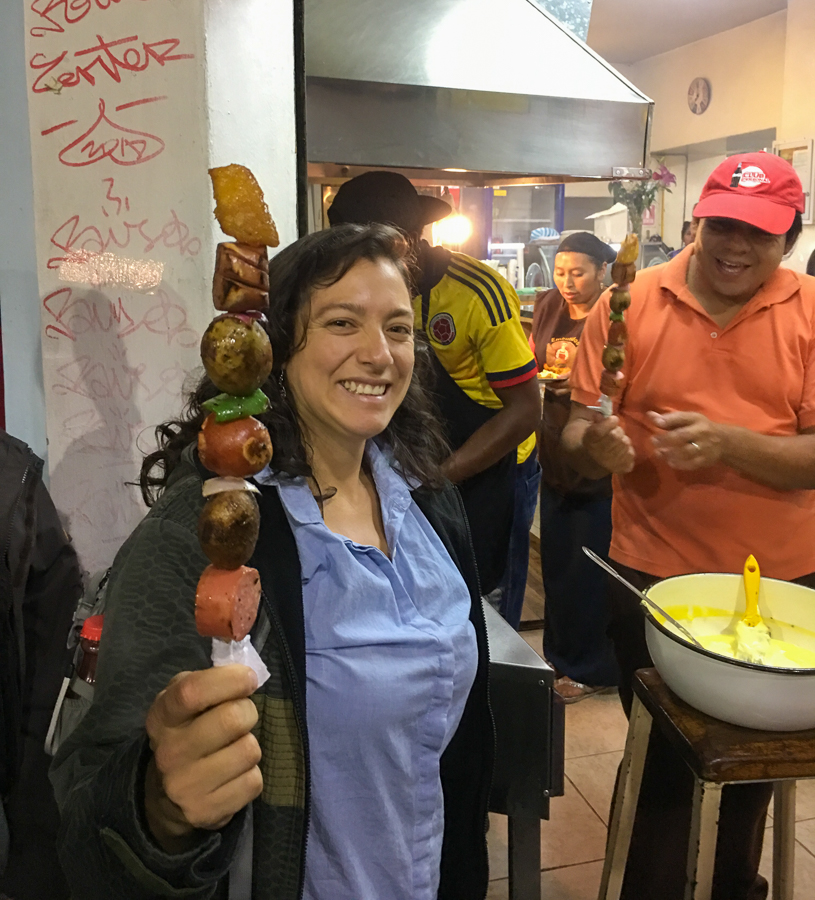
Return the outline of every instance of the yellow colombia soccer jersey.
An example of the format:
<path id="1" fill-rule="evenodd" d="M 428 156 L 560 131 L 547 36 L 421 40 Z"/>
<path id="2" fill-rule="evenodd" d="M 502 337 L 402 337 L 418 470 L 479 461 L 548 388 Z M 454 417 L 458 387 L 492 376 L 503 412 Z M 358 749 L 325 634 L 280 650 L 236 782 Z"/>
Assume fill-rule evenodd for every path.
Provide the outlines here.
<path id="1" fill-rule="evenodd" d="M 514 288 L 491 267 L 469 256 L 454 252 L 445 275 L 431 290 L 426 332 L 429 340 L 441 363 L 460 388 L 472 399 L 483 406 L 496 409 L 503 406 L 492 388 L 510 387 L 536 377 L 537 366 L 520 323 L 520 303 Z M 518 463 L 525 461 L 535 448 L 534 433 L 518 447 Z M 414 299 L 415 325 L 419 330 L 422 326 L 421 296 Z"/>

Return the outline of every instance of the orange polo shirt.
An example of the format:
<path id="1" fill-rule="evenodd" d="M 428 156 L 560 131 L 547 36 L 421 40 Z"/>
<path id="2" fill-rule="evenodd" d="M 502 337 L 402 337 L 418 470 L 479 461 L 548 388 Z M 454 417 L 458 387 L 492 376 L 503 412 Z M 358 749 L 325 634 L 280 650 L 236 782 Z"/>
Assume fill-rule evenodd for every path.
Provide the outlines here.
<path id="1" fill-rule="evenodd" d="M 637 462 L 631 474 L 614 476 L 612 558 L 628 566 L 661 577 L 697 572 L 741 572 L 746 557 L 753 552 L 766 576 L 789 580 L 815 571 L 815 490 L 780 491 L 754 482 L 722 464 L 690 472 L 673 470 L 656 455 L 649 439 L 658 431 L 646 418 L 646 412 L 696 411 L 716 422 L 741 426 L 766 435 L 792 436 L 815 425 L 815 279 L 780 267 L 726 327 L 720 329 L 691 294 L 685 281 L 692 251 L 680 254 L 669 263 L 639 272 L 631 288 L 632 303 L 625 316 L 630 334 L 624 369 L 626 383 L 616 411 L 635 448 Z M 571 377 L 572 399 L 586 406 L 598 403 L 602 350 L 608 328 L 608 293 L 602 297 L 588 317 Z"/>

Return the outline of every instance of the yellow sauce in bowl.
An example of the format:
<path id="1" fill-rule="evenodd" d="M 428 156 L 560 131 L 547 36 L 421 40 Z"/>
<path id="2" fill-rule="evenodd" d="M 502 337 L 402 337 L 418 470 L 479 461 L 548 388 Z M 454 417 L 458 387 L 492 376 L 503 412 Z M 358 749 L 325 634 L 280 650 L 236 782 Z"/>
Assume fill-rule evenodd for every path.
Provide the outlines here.
<path id="1" fill-rule="evenodd" d="M 739 641 L 735 626 L 740 623 L 740 616 L 724 610 L 704 607 L 683 605 L 666 608 L 668 613 L 690 631 L 703 647 L 710 652 L 729 659 L 744 659 L 737 653 Z M 806 638 L 805 643 L 815 647 L 815 634 L 787 623 L 765 618 L 764 622 L 770 631 L 770 639 L 764 641 L 760 664 L 772 668 L 815 668 L 815 650 L 806 648 L 791 641 L 772 636 L 782 631 L 787 636 L 796 632 Z M 658 619 L 675 635 L 686 641 L 685 637 L 657 615 Z M 741 636 L 743 642 L 745 631 L 742 627 Z"/>
<path id="2" fill-rule="evenodd" d="M 815 652 L 803 648 L 785 641 L 770 638 L 768 648 L 764 653 L 761 660 L 761 665 L 776 668 L 815 668 Z M 735 634 L 722 634 L 696 637 L 706 650 L 731 659 L 737 659 L 737 638 Z"/>

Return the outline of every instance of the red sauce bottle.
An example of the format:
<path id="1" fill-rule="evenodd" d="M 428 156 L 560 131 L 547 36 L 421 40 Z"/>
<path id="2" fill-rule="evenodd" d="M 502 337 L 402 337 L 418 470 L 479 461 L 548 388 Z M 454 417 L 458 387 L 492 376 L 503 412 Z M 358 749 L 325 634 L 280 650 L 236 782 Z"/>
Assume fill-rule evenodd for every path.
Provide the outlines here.
<path id="1" fill-rule="evenodd" d="M 104 614 L 87 617 L 83 624 L 80 635 L 80 647 L 82 654 L 67 694 L 70 697 L 75 697 L 79 694 L 73 688 L 79 680 L 91 685 L 95 683 L 96 668 L 100 642 L 103 628 Z"/>

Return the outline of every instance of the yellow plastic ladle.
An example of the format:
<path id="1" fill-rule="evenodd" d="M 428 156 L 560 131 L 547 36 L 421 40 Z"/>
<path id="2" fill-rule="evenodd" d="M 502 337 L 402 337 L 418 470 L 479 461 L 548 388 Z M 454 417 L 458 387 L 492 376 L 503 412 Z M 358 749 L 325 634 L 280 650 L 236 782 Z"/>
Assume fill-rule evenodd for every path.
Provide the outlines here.
<path id="1" fill-rule="evenodd" d="M 743 573 L 746 599 L 746 610 L 742 620 L 749 628 L 764 624 L 759 611 L 758 603 L 760 580 L 760 570 L 759 565 L 752 553 L 746 560 Z"/>

